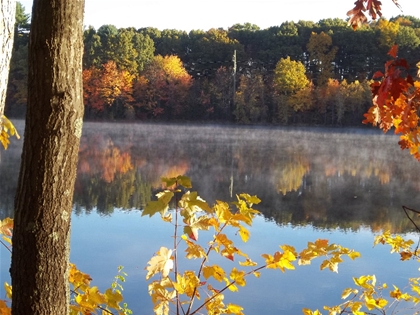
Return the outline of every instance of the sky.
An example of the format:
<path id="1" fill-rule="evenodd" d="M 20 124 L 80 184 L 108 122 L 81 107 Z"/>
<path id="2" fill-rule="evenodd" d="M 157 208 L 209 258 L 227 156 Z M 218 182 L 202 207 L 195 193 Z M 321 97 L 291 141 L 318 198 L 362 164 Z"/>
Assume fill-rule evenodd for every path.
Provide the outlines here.
<path id="1" fill-rule="evenodd" d="M 292 21 L 307 20 L 317 22 L 322 19 L 329 18 L 336 18 L 347 19 L 346 12 L 353 8 L 354 0 L 209 0 L 119 0 L 115 1 L 105 0 L 85 0 L 85 27 L 90 25 L 98 29 L 101 25 L 112 24 L 118 28 L 123 27 L 154 27 L 160 30 L 167 29 L 174 29 L 187 31 L 200 29 L 206 31 L 211 28 L 222 28 L 226 29 L 237 23 L 250 23 L 258 25 L 262 29 L 279 25 L 286 21 Z M 420 0 L 398 0 L 403 9 L 403 13 L 393 4 L 392 0 L 382 0 L 382 10 L 384 17 L 389 18 L 401 14 L 410 15 L 420 18 Z M 20 0 L 29 14 L 33 5 L 31 0 Z"/>

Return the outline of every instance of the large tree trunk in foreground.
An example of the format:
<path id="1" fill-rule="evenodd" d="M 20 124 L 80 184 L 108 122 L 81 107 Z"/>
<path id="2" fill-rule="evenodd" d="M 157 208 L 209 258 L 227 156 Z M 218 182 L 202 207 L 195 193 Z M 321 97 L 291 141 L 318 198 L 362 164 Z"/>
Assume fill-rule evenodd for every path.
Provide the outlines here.
<path id="1" fill-rule="evenodd" d="M 0 120 L 4 110 L 6 95 L 10 64 L 13 46 L 15 17 L 16 4 L 15 0 L 0 0 Z M 1 119 L 0 122 L 1 125 Z"/>
<path id="2" fill-rule="evenodd" d="M 50 315 L 54 314 L 67 315 L 69 310 L 68 268 L 71 212 L 80 136 L 82 127 L 83 107 L 82 84 L 82 40 L 84 0 L 35 0 L 33 6 L 29 50 L 28 106 L 21 166 L 17 192 L 15 199 L 15 208 L 12 262 L 11 271 L 13 291 L 12 310 L 13 315 Z"/>

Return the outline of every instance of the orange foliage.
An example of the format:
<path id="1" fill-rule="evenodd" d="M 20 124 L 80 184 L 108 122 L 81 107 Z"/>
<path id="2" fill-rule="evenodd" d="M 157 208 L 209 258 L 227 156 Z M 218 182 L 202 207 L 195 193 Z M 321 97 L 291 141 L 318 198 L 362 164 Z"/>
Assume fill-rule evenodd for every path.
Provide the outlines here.
<path id="1" fill-rule="evenodd" d="M 116 174 L 123 174 L 134 168 L 131 163 L 131 157 L 129 153 L 125 152 L 121 153 L 119 149 L 115 147 L 111 147 L 106 148 L 102 154 L 102 158 L 100 161 L 102 172 L 102 178 L 105 182 L 109 183 L 113 181 Z"/>
<path id="2" fill-rule="evenodd" d="M 112 182 L 117 174 L 124 174 L 133 169 L 130 152 L 122 152 L 119 148 L 115 146 L 110 139 L 107 144 L 103 145 L 103 141 L 99 138 L 96 145 L 88 147 L 89 146 L 81 146 L 79 154 L 78 174 L 101 174 L 101 178 L 108 183 Z"/>
<path id="3" fill-rule="evenodd" d="M 385 64 L 385 74 L 379 71 L 374 74 L 374 78 L 382 78 L 381 82 L 375 82 L 371 85 L 373 96 L 373 105 L 365 115 L 366 119 L 362 123 L 371 123 L 375 126 L 377 125 L 386 132 L 392 128 L 395 128 L 395 134 L 401 134 L 399 144 L 402 149 L 409 149 L 410 153 L 420 161 L 420 132 L 418 111 L 420 107 L 420 82 L 414 82 L 413 78 L 408 74 L 409 66 L 405 59 L 397 59 L 397 46 L 393 46 L 388 54 L 394 58 Z"/>
<path id="4" fill-rule="evenodd" d="M 105 106 L 112 106 L 112 105 L 116 99 L 120 99 L 125 103 L 129 103 L 133 101 L 132 92 L 134 76 L 125 70 L 119 70 L 115 62 L 110 61 L 102 66 L 102 69 L 90 68 L 83 71 L 84 99 L 85 106 L 88 106 L 99 112 L 103 111 Z"/>
<path id="5" fill-rule="evenodd" d="M 153 116 L 157 116 L 165 113 L 169 115 L 173 114 L 178 115 L 182 113 L 185 108 L 189 90 L 192 84 L 192 78 L 184 68 L 181 60 L 176 56 L 167 56 L 163 57 L 158 54 L 146 68 L 135 84 L 133 93 L 138 107 L 143 108 L 148 112 L 152 112 Z"/>

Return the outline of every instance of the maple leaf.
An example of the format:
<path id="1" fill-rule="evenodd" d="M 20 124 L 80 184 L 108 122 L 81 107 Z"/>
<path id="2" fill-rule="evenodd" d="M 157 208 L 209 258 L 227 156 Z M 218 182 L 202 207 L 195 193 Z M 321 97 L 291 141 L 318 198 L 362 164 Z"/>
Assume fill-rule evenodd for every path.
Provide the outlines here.
<path id="1" fill-rule="evenodd" d="M 234 267 L 231 272 L 229 278 L 233 281 L 238 285 L 241 286 L 245 286 L 246 284 L 246 282 L 244 278 L 245 276 L 245 272 L 241 270 L 238 270 Z"/>
<path id="2" fill-rule="evenodd" d="M 174 193 L 168 190 L 163 191 L 157 194 L 158 200 L 156 201 L 150 201 L 146 206 L 142 213 L 142 216 L 148 215 L 151 217 L 158 212 L 164 217 L 167 210 L 168 210 L 169 206 L 168 206 L 170 201 L 174 195 Z"/>
<path id="3" fill-rule="evenodd" d="M 173 263 L 172 250 L 170 250 L 165 247 L 161 247 L 159 251 L 157 252 L 155 256 L 153 256 L 148 263 L 148 265 L 150 265 L 145 268 L 148 272 L 146 276 L 147 281 L 150 278 L 154 275 L 160 272 L 161 272 L 163 277 L 167 277 L 169 274 L 170 270 L 172 270 L 174 265 Z"/>
<path id="4" fill-rule="evenodd" d="M 230 303 L 229 303 L 224 311 L 225 314 L 230 314 L 243 315 L 242 310 L 244 309 L 238 305 Z"/>
<path id="5" fill-rule="evenodd" d="M 389 51 L 388 50 L 388 55 L 389 55 L 394 58 L 397 58 L 398 46 L 399 45 L 393 45 Z"/>
<path id="6" fill-rule="evenodd" d="M 220 282 L 225 279 L 226 275 L 224 269 L 217 265 L 213 265 L 211 266 L 207 266 L 203 267 L 203 276 L 207 279 L 210 277 L 212 277 L 218 281 Z"/>
<path id="7" fill-rule="evenodd" d="M 250 236 L 249 230 L 242 226 L 240 226 L 239 234 L 243 242 L 247 242 Z"/>
<path id="8" fill-rule="evenodd" d="M 6 294 L 7 298 L 12 299 L 12 286 L 10 285 L 6 282 L 4 283 L 4 287 Z"/>
<path id="9" fill-rule="evenodd" d="M 210 226 L 209 221 L 210 219 L 206 216 L 201 216 L 197 218 L 194 216 L 188 219 L 186 223 L 188 224 L 184 227 L 184 233 L 186 234 L 192 239 L 196 241 L 198 240 L 198 231 L 201 230 L 209 230 Z"/>
<path id="10" fill-rule="evenodd" d="M 204 200 L 198 196 L 197 192 L 191 192 L 187 191 L 182 197 L 182 198 L 179 203 L 183 210 L 181 214 L 185 217 L 199 211 L 204 211 L 208 213 L 212 213 L 213 211 L 212 210 L 205 200 Z"/>
<path id="11" fill-rule="evenodd" d="M 321 315 L 321 312 L 320 314 L 319 310 L 312 311 L 312 310 L 305 308 L 303 308 L 302 311 L 304 315 Z"/>
<path id="12" fill-rule="evenodd" d="M 9 218 L 4 218 L 6 219 L 0 220 L 0 235 L 12 236 L 13 223 L 13 219 Z"/>
<path id="13" fill-rule="evenodd" d="M 207 257 L 207 256 L 204 250 L 201 246 L 190 241 L 189 241 L 185 235 L 184 235 L 180 237 L 186 242 L 187 246 L 186 250 L 184 251 L 187 253 L 186 258 L 190 259 L 193 258 L 200 258 Z"/>
<path id="14" fill-rule="evenodd" d="M 111 307 L 118 310 L 119 308 L 119 307 L 118 303 L 123 301 L 123 298 L 120 292 L 116 291 L 111 290 L 113 289 L 108 288 L 105 292 L 105 296 L 107 300 L 107 304 Z"/>
<path id="15" fill-rule="evenodd" d="M 382 298 L 373 299 L 373 298 L 366 296 L 365 297 L 365 304 L 369 311 L 375 308 L 381 309 L 385 307 L 387 305 L 388 301 Z"/>

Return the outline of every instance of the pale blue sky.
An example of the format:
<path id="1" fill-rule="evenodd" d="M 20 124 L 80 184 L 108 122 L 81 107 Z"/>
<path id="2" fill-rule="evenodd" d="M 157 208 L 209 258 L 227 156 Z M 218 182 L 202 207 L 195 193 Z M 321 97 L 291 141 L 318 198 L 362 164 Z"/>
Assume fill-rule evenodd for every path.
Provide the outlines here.
<path id="1" fill-rule="evenodd" d="M 97 28 L 105 24 L 112 24 L 118 27 L 133 27 L 137 28 L 150 26 L 160 29 L 174 29 L 190 31 L 192 29 L 199 29 L 206 30 L 221 27 L 226 29 L 236 23 L 250 22 L 264 28 L 279 25 L 285 21 L 311 20 L 315 22 L 325 18 L 347 18 L 346 14 L 353 6 L 354 0 L 209 0 L 95 0 L 85 0 L 85 26 L 91 25 Z M 403 8 L 403 14 L 420 17 L 420 0 L 398 0 Z M 384 16 L 388 18 L 402 13 L 390 0 L 382 0 Z M 24 0 L 20 1 L 25 7 L 27 12 L 31 12 L 32 1 Z"/>

